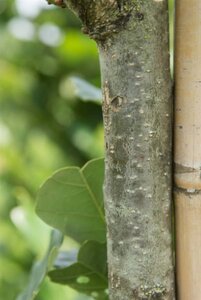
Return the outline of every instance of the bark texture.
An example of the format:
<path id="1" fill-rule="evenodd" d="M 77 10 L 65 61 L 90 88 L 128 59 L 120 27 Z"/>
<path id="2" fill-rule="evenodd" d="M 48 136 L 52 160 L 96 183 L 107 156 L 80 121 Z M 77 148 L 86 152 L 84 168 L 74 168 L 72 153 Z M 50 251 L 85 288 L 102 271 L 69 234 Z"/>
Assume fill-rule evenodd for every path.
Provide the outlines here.
<path id="1" fill-rule="evenodd" d="M 174 299 L 174 278 L 172 262 L 171 221 L 171 113 L 172 109 L 171 86 L 169 67 L 168 38 L 168 15 L 167 0 L 66 0 L 66 2 L 82 19 L 86 32 L 97 41 L 100 54 L 100 61 L 104 99 L 103 107 L 106 157 L 105 162 L 105 183 L 104 187 L 106 216 L 108 229 L 108 260 L 109 270 L 110 300 L 155 299 Z"/>
<path id="2" fill-rule="evenodd" d="M 172 263 L 171 226 L 171 99 L 171 87 L 169 71 L 168 38 L 168 14 L 166 1 L 159 1 L 148 0 L 135 2 L 135 7 L 125 28 L 105 41 L 99 44 L 102 81 L 104 95 L 104 103 L 103 107 L 106 145 L 105 198 L 105 205 L 108 228 L 108 254 L 110 289 L 110 300 L 150 299 L 174 299 L 174 277 Z"/>
<path id="3" fill-rule="evenodd" d="M 175 152 L 175 197 L 176 219 L 176 232 L 177 282 L 178 300 L 201 300 L 201 205 L 201 144 L 200 140 L 201 134 L 201 103 L 200 99 L 201 91 L 201 45 L 200 41 L 201 31 L 201 20 L 200 16 L 201 10 L 201 5 L 200 0 L 192 0 L 190 6 L 187 0 L 176 1 L 176 36 L 175 59 Z"/>

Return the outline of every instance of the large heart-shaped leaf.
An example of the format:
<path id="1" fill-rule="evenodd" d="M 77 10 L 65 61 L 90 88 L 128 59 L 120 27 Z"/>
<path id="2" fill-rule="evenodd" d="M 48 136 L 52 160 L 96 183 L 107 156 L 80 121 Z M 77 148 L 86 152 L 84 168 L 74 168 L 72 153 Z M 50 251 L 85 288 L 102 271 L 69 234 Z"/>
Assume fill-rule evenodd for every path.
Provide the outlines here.
<path id="1" fill-rule="evenodd" d="M 41 219 L 51 226 L 60 230 L 65 234 L 73 238 L 79 242 L 83 242 L 86 240 L 93 240 L 101 242 L 104 242 L 106 238 L 106 233 L 103 203 L 103 194 L 102 189 L 104 173 L 104 164 L 103 159 L 96 159 L 89 162 L 81 169 L 74 167 L 68 167 L 60 170 L 47 180 L 40 189 L 38 194 L 37 201 L 36 212 Z"/>
<path id="2" fill-rule="evenodd" d="M 63 240 L 63 236 L 59 231 L 55 230 L 53 230 L 51 234 L 50 244 L 49 245 L 48 250 L 45 256 L 42 260 L 35 263 L 32 268 L 30 276 L 29 282 L 26 289 L 17 297 L 17 300 L 30 300 L 34 299 L 38 292 L 41 284 L 42 283 L 45 276 L 50 268 L 51 268 L 57 254 L 58 249 L 61 245 Z"/>
<path id="3" fill-rule="evenodd" d="M 51 271 L 48 274 L 53 282 L 67 285 L 79 292 L 84 293 L 93 297 L 96 299 L 107 299 L 107 279 L 106 244 L 101 244 L 95 241 L 87 241 L 81 247 L 77 258 L 77 262 L 69 266 L 64 268 Z"/>

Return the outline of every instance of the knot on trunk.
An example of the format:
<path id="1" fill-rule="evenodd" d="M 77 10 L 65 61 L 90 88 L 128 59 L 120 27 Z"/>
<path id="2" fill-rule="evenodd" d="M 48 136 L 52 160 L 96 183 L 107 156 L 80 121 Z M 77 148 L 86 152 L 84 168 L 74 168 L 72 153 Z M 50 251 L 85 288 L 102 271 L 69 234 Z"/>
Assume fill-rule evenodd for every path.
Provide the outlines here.
<path id="1" fill-rule="evenodd" d="M 121 28 L 125 26 L 129 19 L 131 10 L 131 0 L 97 0 L 70 0 L 69 3 L 72 8 L 78 15 L 82 21 L 84 26 L 83 31 L 89 35 L 89 36 L 98 41 L 105 40 L 109 36 L 113 34 L 118 32 Z"/>
<path id="2" fill-rule="evenodd" d="M 104 40 L 109 36 L 120 31 L 125 26 L 129 19 L 131 14 L 132 9 L 136 7 L 135 0 L 46 0 L 50 3 L 60 4 L 61 7 L 67 6 L 75 12 L 79 16 L 82 21 L 83 25 L 83 31 L 96 41 L 100 41 Z"/>

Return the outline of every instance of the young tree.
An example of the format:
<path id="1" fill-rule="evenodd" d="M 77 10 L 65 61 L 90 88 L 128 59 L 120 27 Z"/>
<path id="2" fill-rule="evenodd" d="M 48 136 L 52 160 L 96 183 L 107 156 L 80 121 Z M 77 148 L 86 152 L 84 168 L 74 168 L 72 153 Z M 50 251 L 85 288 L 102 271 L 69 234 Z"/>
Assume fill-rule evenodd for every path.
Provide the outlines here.
<path id="1" fill-rule="evenodd" d="M 171 223 L 171 119 L 172 99 L 169 66 L 168 31 L 168 13 L 167 0 L 50 0 L 63 7 L 68 6 L 81 18 L 83 25 L 83 31 L 96 40 L 99 50 L 102 81 L 102 88 L 104 96 L 103 111 L 105 134 L 105 179 L 104 190 L 108 237 L 107 236 L 110 295 L 110 300 L 153 299 L 174 299 L 174 280 L 172 258 Z"/>

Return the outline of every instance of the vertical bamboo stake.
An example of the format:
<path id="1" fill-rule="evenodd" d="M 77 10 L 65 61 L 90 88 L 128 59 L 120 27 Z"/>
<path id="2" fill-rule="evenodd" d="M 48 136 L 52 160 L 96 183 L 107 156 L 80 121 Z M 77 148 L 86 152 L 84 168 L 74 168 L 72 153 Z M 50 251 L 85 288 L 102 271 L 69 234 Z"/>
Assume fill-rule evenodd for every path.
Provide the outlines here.
<path id="1" fill-rule="evenodd" d="M 175 185 L 176 229 L 176 254 L 177 278 L 178 300 L 201 300 L 201 0 L 178 0 L 176 4 L 176 21 L 175 74 L 175 95 L 176 99 L 175 110 Z"/>

